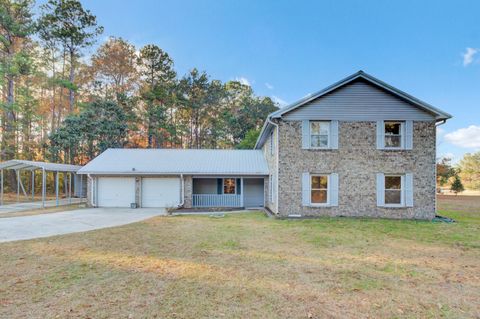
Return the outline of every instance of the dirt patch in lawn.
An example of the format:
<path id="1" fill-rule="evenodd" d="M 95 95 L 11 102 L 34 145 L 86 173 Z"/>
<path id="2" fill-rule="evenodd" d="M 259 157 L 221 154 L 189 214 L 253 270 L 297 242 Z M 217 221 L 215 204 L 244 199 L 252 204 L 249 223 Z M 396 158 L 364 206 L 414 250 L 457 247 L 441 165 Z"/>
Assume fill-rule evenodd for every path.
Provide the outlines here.
<path id="1" fill-rule="evenodd" d="M 459 211 L 441 212 L 457 220 L 456 224 L 387 220 L 335 218 L 312 220 L 277 220 L 268 218 L 262 213 L 234 214 L 219 218 L 204 216 L 159 217 L 125 226 L 51 238 L 0 244 L 0 304 L 2 315 L 8 318 L 52 318 L 200 318 L 413 318 L 470 318 L 480 316 L 480 215 Z"/>

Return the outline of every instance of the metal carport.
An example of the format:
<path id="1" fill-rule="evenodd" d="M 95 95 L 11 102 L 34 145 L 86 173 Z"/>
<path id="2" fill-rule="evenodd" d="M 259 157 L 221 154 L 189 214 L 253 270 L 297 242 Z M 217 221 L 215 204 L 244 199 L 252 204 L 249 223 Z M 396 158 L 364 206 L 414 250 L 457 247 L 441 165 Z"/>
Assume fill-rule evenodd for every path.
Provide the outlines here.
<path id="1" fill-rule="evenodd" d="M 19 202 L 20 188 L 26 197 L 27 193 L 22 183 L 20 175 L 20 171 L 24 170 L 27 171 L 31 171 L 32 187 L 31 192 L 32 200 L 34 200 L 35 190 L 34 191 L 35 173 L 36 170 L 42 170 L 42 207 L 45 207 L 46 189 L 46 172 L 55 172 L 55 183 L 56 205 L 59 206 L 59 172 L 69 176 L 68 177 L 68 191 L 69 199 L 71 199 L 72 191 L 72 174 L 75 174 L 82 166 L 66 164 L 51 163 L 15 159 L 0 163 L 0 205 L 4 205 L 4 170 L 14 170 L 16 174 L 17 190 L 17 202 Z M 83 178 L 80 178 L 80 189 L 83 190 Z M 65 186 L 67 186 L 67 179 L 64 177 Z M 82 191 L 80 195 L 84 195 Z"/>

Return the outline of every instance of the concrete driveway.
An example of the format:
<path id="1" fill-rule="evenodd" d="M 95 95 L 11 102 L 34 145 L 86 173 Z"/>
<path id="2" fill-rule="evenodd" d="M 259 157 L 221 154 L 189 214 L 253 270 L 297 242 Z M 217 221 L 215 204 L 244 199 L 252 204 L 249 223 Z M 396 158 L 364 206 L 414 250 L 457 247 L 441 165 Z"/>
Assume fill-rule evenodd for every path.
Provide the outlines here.
<path id="1" fill-rule="evenodd" d="M 92 230 L 123 225 L 143 220 L 152 217 L 166 214 L 165 209 L 159 208 L 127 209 L 129 208 L 89 208 L 57 213 L 5 218 L 0 218 L 0 242 L 30 239 Z"/>

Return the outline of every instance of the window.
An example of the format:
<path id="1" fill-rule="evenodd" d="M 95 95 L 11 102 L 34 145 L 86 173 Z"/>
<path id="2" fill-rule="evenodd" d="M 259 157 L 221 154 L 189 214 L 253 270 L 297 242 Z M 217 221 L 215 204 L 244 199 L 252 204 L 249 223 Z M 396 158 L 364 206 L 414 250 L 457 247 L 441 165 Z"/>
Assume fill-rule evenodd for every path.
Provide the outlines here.
<path id="1" fill-rule="evenodd" d="M 385 175 L 385 194 L 384 198 L 385 202 L 385 205 L 403 205 L 403 180 L 401 175 Z"/>
<path id="2" fill-rule="evenodd" d="M 327 204 L 328 202 L 328 175 L 312 175 L 311 178 L 311 204 Z"/>
<path id="3" fill-rule="evenodd" d="M 236 179 L 232 178 L 226 178 L 224 179 L 223 180 L 223 193 L 226 194 L 236 194 Z"/>
<path id="4" fill-rule="evenodd" d="M 403 148 L 403 122 L 384 121 L 384 147 L 387 148 Z"/>
<path id="5" fill-rule="evenodd" d="M 330 143 L 330 122 L 322 121 L 310 121 L 310 143 L 312 148 L 328 148 Z"/>

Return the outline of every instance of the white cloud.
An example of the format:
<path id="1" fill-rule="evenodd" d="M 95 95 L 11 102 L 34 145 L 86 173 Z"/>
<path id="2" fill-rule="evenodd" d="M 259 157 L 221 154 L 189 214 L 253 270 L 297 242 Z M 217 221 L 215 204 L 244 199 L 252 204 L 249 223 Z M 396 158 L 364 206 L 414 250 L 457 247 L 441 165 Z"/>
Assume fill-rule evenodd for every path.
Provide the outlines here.
<path id="1" fill-rule="evenodd" d="M 466 66 L 474 62 L 474 58 L 475 56 L 479 51 L 478 49 L 474 48 L 467 47 L 466 50 L 466 52 L 462 54 L 463 60 L 463 65 Z"/>
<path id="2" fill-rule="evenodd" d="M 234 80 L 241 83 L 243 85 L 251 86 L 251 83 L 247 78 L 243 77 L 236 77 Z"/>
<path id="3" fill-rule="evenodd" d="M 265 85 L 269 90 L 273 90 L 274 88 L 275 87 L 271 84 L 267 82 L 266 81 Z"/>
<path id="4" fill-rule="evenodd" d="M 444 129 L 440 127 L 437 127 L 436 129 L 436 133 L 438 137 L 440 137 L 444 135 L 446 133 Z"/>
<path id="5" fill-rule="evenodd" d="M 278 104 L 279 104 L 280 107 L 283 107 L 287 105 L 288 103 L 284 100 L 276 96 L 273 96 L 271 97 L 274 102 Z"/>
<path id="6" fill-rule="evenodd" d="M 466 128 L 462 128 L 450 133 L 446 134 L 444 138 L 448 142 L 460 147 L 467 148 L 480 149 L 480 126 L 472 125 Z"/>

